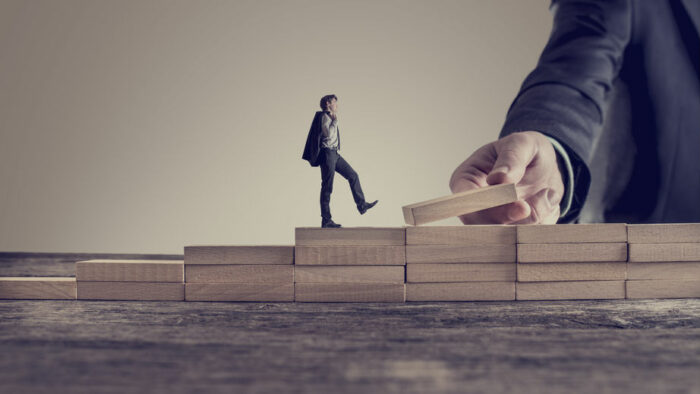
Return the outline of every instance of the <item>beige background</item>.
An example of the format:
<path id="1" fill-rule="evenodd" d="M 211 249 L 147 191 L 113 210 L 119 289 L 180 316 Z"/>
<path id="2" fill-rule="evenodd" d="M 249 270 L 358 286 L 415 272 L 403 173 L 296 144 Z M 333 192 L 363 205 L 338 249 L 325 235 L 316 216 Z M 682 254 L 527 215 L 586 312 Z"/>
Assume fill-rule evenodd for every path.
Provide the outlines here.
<path id="1" fill-rule="evenodd" d="M 535 64 L 552 26 L 548 0 L 366 1 L 184 1 L 0 0 L 0 251 L 180 253 L 185 244 L 292 244 L 294 226 L 319 226 L 319 171 L 300 159 L 308 128 L 321 96 L 331 92 L 339 96 L 343 156 L 356 168 L 368 199 L 380 199 L 380 205 L 362 217 L 356 212 L 346 181 L 337 176 L 331 205 L 335 220 L 346 226 L 403 226 L 400 206 L 449 193 L 448 182 L 452 170 L 475 149 L 496 137 L 508 107 L 522 81 Z M 458 224 L 456 218 L 439 224 Z"/>

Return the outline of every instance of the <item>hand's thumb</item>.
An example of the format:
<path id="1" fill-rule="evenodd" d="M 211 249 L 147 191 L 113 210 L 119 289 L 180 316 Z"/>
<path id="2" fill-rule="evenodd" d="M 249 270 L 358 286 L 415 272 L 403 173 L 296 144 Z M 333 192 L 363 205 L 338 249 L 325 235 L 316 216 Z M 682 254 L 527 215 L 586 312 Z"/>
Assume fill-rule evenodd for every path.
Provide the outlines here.
<path id="1" fill-rule="evenodd" d="M 516 184 L 521 181 L 525 173 L 526 169 L 534 157 L 535 147 L 533 142 L 524 136 L 512 135 L 501 140 L 496 147 L 497 157 L 492 169 L 488 175 L 486 180 L 489 185 L 512 183 Z"/>

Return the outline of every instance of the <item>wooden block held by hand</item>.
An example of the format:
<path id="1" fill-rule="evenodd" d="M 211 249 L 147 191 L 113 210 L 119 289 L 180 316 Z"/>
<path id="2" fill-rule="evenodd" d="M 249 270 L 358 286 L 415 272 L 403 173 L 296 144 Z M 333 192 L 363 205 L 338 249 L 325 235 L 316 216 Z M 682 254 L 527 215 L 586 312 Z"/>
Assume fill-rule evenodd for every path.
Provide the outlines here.
<path id="1" fill-rule="evenodd" d="M 626 283 L 627 299 L 663 298 L 700 298 L 700 280 L 628 280 Z"/>
<path id="2" fill-rule="evenodd" d="M 516 294 L 517 300 L 575 300 L 598 299 L 625 299 L 625 281 L 564 281 L 560 282 L 516 282 Z"/>
<path id="3" fill-rule="evenodd" d="M 246 265 L 257 264 L 269 264 L 273 265 L 294 264 L 294 246 L 186 246 L 184 249 L 184 261 L 185 265 L 196 264 L 203 264 L 207 265 L 220 264 L 242 264 Z"/>
<path id="4" fill-rule="evenodd" d="M 405 272 L 403 266 L 296 266 L 294 283 L 397 283 L 404 284 Z"/>
<path id="5" fill-rule="evenodd" d="M 608 280 L 625 280 L 627 277 L 626 272 L 627 262 L 573 262 L 571 263 L 533 263 L 517 264 L 517 279 L 521 282 L 540 282 L 563 281 L 585 281 Z"/>
<path id="6" fill-rule="evenodd" d="M 97 282 L 77 281 L 77 298 L 80 300 L 114 300 L 137 301 L 184 301 L 184 283 L 170 283 L 162 282 L 158 283 L 142 282 Z"/>
<path id="7" fill-rule="evenodd" d="M 625 223 L 606 223 L 604 224 L 584 224 L 522 225 L 517 226 L 517 242 L 524 244 L 579 243 L 620 243 L 627 242 L 627 228 Z"/>
<path id="8" fill-rule="evenodd" d="M 514 184 L 505 184 L 484 187 L 408 205 L 403 207 L 404 218 L 406 223 L 412 225 L 419 225 L 475 212 L 513 202 L 518 200 L 516 189 Z"/>
<path id="9" fill-rule="evenodd" d="M 52 300 L 76 300 L 76 282 L 75 278 L 59 277 L 0 277 L 0 299 Z"/>
<path id="10" fill-rule="evenodd" d="M 406 281 L 414 283 L 460 282 L 504 282 L 516 280 L 516 265 L 512 263 L 449 263 L 445 264 L 441 263 L 429 263 L 427 264 L 408 264 L 406 268 Z"/>
<path id="11" fill-rule="evenodd" d="M 406 283 L 406 301 L 508 301 L 515 300 L 515 282 L 510 281 L 508 282 L 477 282 L 455 283 Z"/>
<path id="12" fill-rule="evenodd" d="M 185 266 L 187 283 L 293 283 L 295 266 L 291 265 L 226 265 L 214 264 L 216 265 L 189 265 Z"/>
<path id="13" fill-rule="evenodd" d="M 627 243 L 564 243 L 560 244 L 517 244 L 517 259 L 519 263 L 574 262 L 608 262 L 627 261 Z"/>
<path id="14" fill-rule="evenodd" d="M 176 282 L 180 283 L 184 282 L 184 264 L 182 260 L 89 260 L 76 262 L 76 280 L 81 281 L 107 281 L 118 282 L 122 281 L 131 282 Z"/>
<path id="15" fill-rule="evenodd" d="M 492 244 L 516 244 L 516 226 L 508 225 L 465 225 L 461 226 L 440 226 L 406 227 L 406 245 L 469 245 Z"/>
<path id="16" fill-rule="evenodd" d="M 393 302 L 405 302 L 405 287 L 404 283 L 398 284 L 374 283 L 295 283 L 295 300 L 298 302 Z"/>
<path id="17" fill-rule="evenodd" d="M 406 251 L 404 246 L 297 246 L 295 249 L 295 263 L 297 266 L 304 265 L 342 265 L 346 266 L 353 265 L 405 265 L 406 258 L 405 255 Z"/>

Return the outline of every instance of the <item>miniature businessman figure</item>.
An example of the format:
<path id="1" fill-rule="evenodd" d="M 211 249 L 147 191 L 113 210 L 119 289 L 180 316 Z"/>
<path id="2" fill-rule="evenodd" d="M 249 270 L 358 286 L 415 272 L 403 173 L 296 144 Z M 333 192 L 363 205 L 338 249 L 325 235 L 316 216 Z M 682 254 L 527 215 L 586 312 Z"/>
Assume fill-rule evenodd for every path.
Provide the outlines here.
<path id="1" fill-rule="evenodd" d="M 325 95 L 320 102 L 321 111 L 316 112 L 310 129 L 302 158 L 308 161 L 313 166 L 320 166 L 321 172 L 321 184 L 320 201 L 322 221 L 322 228 L 337 228 L 342 226 L 332 221 L 330 209 L 330 199 L 333 188 L 334 177 L 335 171 L 349 181 L 352 194 L 358 210 L 362 214 L 377 204 L 378 200 L 367 204 L 365 200 L 358 175 L 339 153 L 340 147 L 340 138 L 337 111 L 338 107 L 336 95 Z"/>

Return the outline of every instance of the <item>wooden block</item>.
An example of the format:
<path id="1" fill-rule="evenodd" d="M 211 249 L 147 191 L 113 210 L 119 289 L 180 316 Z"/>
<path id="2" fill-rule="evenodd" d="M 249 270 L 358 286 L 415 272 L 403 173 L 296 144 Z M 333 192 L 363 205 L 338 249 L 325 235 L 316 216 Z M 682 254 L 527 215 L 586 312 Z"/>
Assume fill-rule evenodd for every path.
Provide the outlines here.
<path id="1" fill-rule="evenodd" d="M 295 246 L 365 246 L 369 245 L 396 246 L 400 246 L 405 245 L 405 228 L 374 228 L 370 227 L 324 228 L 310 227 L 312 228 L 295 228 Z"/>
<path id="2" fill-rule="evenodd" d="M 273 284 L 261 283 L 185 283 L 185 299 L 188 301 L 234 301 L 257 302 L 290 302 L 294 301 L 294 283 L 277 283 Z"/>
<path id="3" fill-rule="evenodd" d="M 110 281 L 117 282 L 121 281 L 132 282 L 184 282 L 184 264 L 182 260 L 88 260 L 76 262 L 76 280 L 81 281 Z"/>
<path id="4" fill-rule="evenodd" d="M 700 261 L 700 243 L 670 243 L 666 244 L 629 244 L 629 262 L 669 262 L 692 261 Z"/>
<path id="5" fill-rule="evenodd" d="M 406 284 L 406 301 L 508 301 L 515 300 L 515 282 L 510 281 L 508 282 L 478 282 L 456 283 L 410 283 Z"/>
<path id="6" fill-rule="evenodd" d="M 406 251 L 404 246 L 297 246 L 295 249 L 295 263 L 297 266 L 302 265 L 405 265 L 405 255 Z"/>
<path id="7" fill-rule="evenodd" d="M 405 302 L 405 284 L 367 283 L 295 283 L 295 300 L 298 302 Z"/>
<path id="8" fill-rule="evenodd" d="M 188 246 L 184 248 L 184 265 L 197 264 L 211 265 L 218 264 L 242 264 L 246 265 L 259 264 L 281 265 L 294 263 L 294 246 Z"/>
<path id="9" fill-rule="evenodd" d="M 406 245 L 469 245 L 492 244 L 516 244 L 516 226 L 502 225 L 467 225 L 465 226 L 442 226 L 410 227 L 406 227 Z"/>
<path id="10" fill-rule="evenodd" d="M 516 189 L 514 184 L 504 184 L 484 187 L 408 205 L 403 207 L 404 218 L 406 223 L 412 225 L 418 225 L 467 214 L 517 201 L 517 196 Z"/>
<path id="11" fill-rule="evenodd" d="M 630 280 L 626 282 L 627 299 L 633 299 L 656 298 L 700 298 L 700 280 Z"/>
<path id="12" fill-rule="evenodd" d="M 76 283 L 75 278 L 57 277 L 0 277 L 0 299 L 64 300 L 76 300 Z"/>
<path id="13" fill-rule="evenodd" d="M 575 262 L 573 263 L 537 263 L 517 264 L 517 280 L 521 282 L 541 282 L 564 281 L 586 281 L 609 280 L 623 280 L 627 279 L 626 272 L 627 263 L 623 262 Z"/>
<path id="14" fill-rule="evenodd" d="M 700 223 L 679 223 L 677 224 L 629 224 L 627 228 L 628 234 L 628 243 L 700 243 Z"/>
<path id="15" fill-rule="evenodd" d="M 627 243 L 563 243 L 561 244 L 517 244 L 517 259 L 519 263 L 538 263 L 553 262 L 557 263 L 568 262 L 606 262 L 627 261 Z"/>
<path id="16" fill-rule="evenodd" d="M 404 266 L 297 266 L 295 270 L 295 283 L 396 283 L 403 284 L 405 277 Z"/>
<path id="17" fill-rule="evenodd" d="M 625 281 L 563 281 L 561 282 L 516 282 L 516 296 L 517 300 L 573 300 L 596 299 L 625 299 Z"/>
<path id="18" fill-rule="evenodd" d="M 186 265 L 186 283 L 293 283 L 294 279 L 294 265 L 221 265 L 217 264 L 215 265 Z"/>
<path id="19" fill-rule="evenodd" d="M 406 274 L 407 282 L 420 283 L 449 282 L 483 282 L 492 281 L 499 282 L 516 281 L 516 265 L 513 263 L 453 263 L 449 264 L 437 263 L 429 263 L 427 264 L 408 264 L 406 268 Z"/>
<path id="20" fill-rule="evenodd" d="M 406 245 L 406 263 L 469 263 L 473 262 L 486 263 L 512 263 L 516 262 L 516 245 L 507 245 L 486 244 L 482 245 L 457 246 L 455 245 Z"/>
<path id="21" fill-rule="evenodd" d="M 638 262 L 627 263 L 628 279 L 631 280 L 665 279 L 678 280 L 700 280 L 700 262 L 652 262 L 650 263 Z"/>
<path id="22" fill-rule="evenodd" d="M 166 283 L 162 282 L 158 283 L 144 282 L 99 282 L 77 281 L 77 298 L 80 300 L 114 300 L 137 301 L 180 301 L 184 300 L 184 283 Z"/>
<path id="23" fill-rule="evenodd" d="M 627 242 L 627 228 L 625 223 L 611 223 L 609 224 L 565 224 L 543 225 L 521 225 L 517 226 L 517 242 L 525 244 L 576 243 L 618 243 Z"/>

